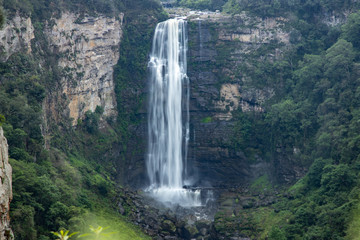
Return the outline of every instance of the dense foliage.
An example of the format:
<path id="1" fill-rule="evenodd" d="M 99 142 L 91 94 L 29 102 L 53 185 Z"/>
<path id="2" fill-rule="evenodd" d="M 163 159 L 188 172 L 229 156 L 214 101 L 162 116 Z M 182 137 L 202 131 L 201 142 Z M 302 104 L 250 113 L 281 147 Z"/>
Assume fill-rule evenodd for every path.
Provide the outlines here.
<path id="1" fill-rule="evenodd" d="M 301 20 L 302 24 L 290 23 L 298 32 L 299 36 L 297 40 L 293 42 L 293 49 L 287 52 L 281 60 L 252 65 L 252 69 L 262 78 L 251 75 L 255 83 L 274 87 L 277 91 L 277 96 L 267 104 L 266 113 L 255 116 L 240 112 L 237 117 L 238 121 L 235 130 L 235 143 L 246 151 L 261 148 L 262 154 L 276 162 L 278 148 L 286 152 L 296 162 L 290 163 L 305 166 L 311 166 L 305 178 L 289 190 L 290 197 L 283 199 L 273 206 L 278 210 L 275 218 L 280 219 L 278 227 L 269 232 L 269 239 L 343 239 L 347 236 L 350 240 L 359 235 L 355 231 L 353 221 L 357 221 L 355 212 L 359 204 L 359 184 L 358 179 L 360 144 L 358 137 L 360 117 L 359 113 L 360 103 L 359 92 L 360 86 L 359 77 L 359 62 L 360 56 L 358 40 L 355 36 L 358 31 L 360 11 L 350 15 L 346 23 L 340 28 L 327 26 L 319 20 L 315 19 Z M 281 77 L 273 72 L 277 72 L 280 66 Z M 352 212 L 356 217 L 352 220 Z"/>
<path id="2" fill-rule="evenodd" d="M 279 159 L 284 157 L 281 153 L 287 156 L 287 162 L 280 163 L 308 168 L 308 174 L 284 194 L 286 197 L 280 198 L 279 202 L 268 208 L 245 209 L 238 215 L 242 217 L 224 220 L 220 212 L 215 224 L 221 231 L 239 231 L 246 236 L 274 239 L 355 239 L 359 238 L 359 173 L 360 144 L 359 140 L 360 78 L 359 66 L 360 54 L 359 35 L 360 17 L 359 6 L 356 1 L 292 1 L 270 0 L 253 1 L 239 0 L 228 0 L 223 6 L 223 11 L 232 14 L 239 14 L 243 12 L 262 18 L 273 17 L 285 17 L 289 19 L 284 28 L 291 28 L 290 39 L 291 47 L 284 52 L 281 58 L 274 58 L 271 53 L 277 48 L 282 48 L 281 44 L 274 42 L 261 46 L 246 54 L 243 60 L 246 64 L 241 65 L 233 72 L 239 80 L 245 77 L 251 80 L 250 84 L 257 88 L 270 87 L 276 90 L 276 95 L 264 105 L 265 113 L 243 112 L 239 111 L 234 114 L 235 123 L 232 144 L 235 149 L 241 149 L 250 160 L 257 156 L 261 156 L 271 162 L 275 169 L 277 180 L 282 181 L 281 173 L 277 171 Z M 216 63 L 221 67 L 231 63 L 226 60 L 231 43 L 223 46 L 218 44 L 217 49 L 218 53 Z M 211 1 L 194 1 L 179 1 L 180 5 L 204 9 L 211 9 Z M 330 24 L 329 16 L 335 16 L 343 21 L 334 25 Z M 348 11 L 354 13 L 347 16 Z"/>
<path id="3" fill-rule="evenodd" d="M 127 48 L 122 47 L 121 52 L 128 58 L 118 61 L 123 68 L 124 61 L 129 61 L 124 71 L 129 71 L 131 65 L 135 74 L 140 68 L 142 73 L 135 75 L 130 74 L 122 77 L 136 77 L 145 79 L 146 58 L 150 48 L 151 36 L 156 20 L 164 16 L 159 2 L 154 0 L 127 1 L 89 0 L 70 1 L 4 0 L 3 4 L 8 17 L 17 11 L 31 17 L 34 24 L 37 43 L 33 47 L 33 54 L 14 54 L 5 62 L 0 62 L 0 121 L 9 144 L 10 162 L 13 168 L 13 188 L 14 196 L 11 206 L 11 223 L 16 239 L 36 240 L 54 239 L 50 231 L 57 231 L 62 228 L 86 232 L 89 224 L 96 226 L 97 224 L 110 225 L 116 230 L 122 229 L 113 239 L 138 239 L 146 238 L 139 230 L 126 223 L 126 219 L 118 213 L 114 199 L 121 194 L 121 189 L 117 188 L 114 179 L 118 177 L 115 168 L 125 163 L 112 155 L 114 146 L 126 145 L 127 127 L 128 119 L 124 111 L 119 111 L 118 122 L 107 118 L 106 129 L 99 130 L 100 119 L 104 109 L 97 107 L 95 112 L 87 112 L 83 120 L 79 121 L 76 129 L 71 126 L 71 120 L 65 117 L 57 122 L 48 122 L 51 132 L 43 133 L 43 102 L 46 96 L 51 97 L 59 85 L 63 70 L 56 67 L 56 57 L 47 48 L 47 43 L 42 31 L 45 21 L 65 10 L 75 11 L 81 14 L 94 14 L 101 13 L 112 15 L 125 12 L 125 21 L 132 22 L 136 17 L 142 25 L 129 24 L 124 34 L 124 44 Z M 146 45 L 138 41 L 143 35 L 147 31 Z M 128 43 L 138 43 L 130 48 Z M 150 14 L 153 21 L 148 22 Z M 116 83 L 118 89 L 120 83 Z"/>
<path id="4" fill-rule="evenodd" d="M 277 47 L 276 42 L 258 49 L 247 56 L 248 65 L 241 66 L 238 72 L 253 79 L 254 86 L 270 86 L 276 90 L 276 96 L 266 104 L 264 113 L 234 113 L 235 125 L 231 146 L 243 150 L 249 159 L 257 154 L 272 161 L 276 159 L 277 149 L 282 149 L 294 158 L 296 164 L 309 169 L 307 175 L 290 189 L 287 196 L 274 205 L 276 224 L 270 228 L 267 235 L 268 239 L 357 239 L 360 213 L 358 173 L 360 169 L 360 78 L 359 74 L 360 46 L 360 13 L 356 12 L 348 16 L 345 25 L 333 27 L 321 20 L 320 14 L 339 13 L 358 8 L 357 3 L 350 1 L 302 1 L 263 0 L 259 1 L 231 0 L 177 0 L 179 5 L 197 9 L 222 10 L 232 14 L 238 14 L 245 11 L 263 18 L 283 16 L 290 17 L 288 24 L 293 30 L 290 37 L 292 47 L 279 59 L 267 57 L 266 52 Z M 119 219 L 123 231 L 129 228 L 117 214 L 112 201 L 118 193 L 115 186 L 116 168 L 125 162 L 115 161 L 111 154 L 113 146 L 122 147 L 125 152 L 129 139 L 128 126 L 142 121 L 137 114 L 145 95 L 136 91 L 142 88 L 146 73 L 146 62 L 155 23 L 166 17 L 157 0 L 80 0 L 74 1 L 20 0 L 4 0 L 3 4 L 9 15 L 17 11 L 32 17 L 36 27 L 36 34 L 41 37 L 41 32 L 44 21 L 64 10 L 93 14 L 99 12 L 111 15 L 124 11 L 126 25 L 121 46 L 121 57 L 115 71 L 116 96 L 119 115 L 117 121 L 107 120 L 107 130 L 98 129 L 103 108 L 98 107 L 95 112 L 88 112 L 76 129 L 69 127 L 69 119 L 63 119 L 52 131 L 52 140 L 44 139 L 41 128 L 43 111 L 42 104 L 47 94 L 52 91 L 62 74 L 60 69 L 38 66 L 44 53 L 35 48 L 34 55 L 15 54 L 8 61 L 0 63 L 0 124 L 4 129 L 10 147 L 9 152 L 13 169 L 14 199 L 12 203 L 12 226 L 17 239 L 51 239 L 50 230 L 56 231 L 62 228 L 85 229 L 96 215 L 103 215 L 110 220 Z M 265 230 L 255 224 L 250 227 L 253 232 Z M 135 240 L 134 231 L 130 228 L 128 237 Z M 54 61 L 50 53 L 45 60 Z M 223 64 L 219 53 L 217 64 Z M 4 18 L 0 11 L 0 26 Z M 245 220 L 251 222 L 251 216 Z"/>
<path id="5" fill-rule="evenodd" d="M 226 0 L 177 0 L 176 3 L 177 5 L 190 8 L 192 9 L 203 10 L 210 10 L 214 11 L 217 10 L 221 10 L 223 5 L 225 4 Z"/>
<path id="6" fill-rule="evenodd" d="M 302 19 L 308 20 L 313 19 L 317 17 L 319 13 L 329 12 L 336 11 L 353 11 L 359 7 L 355 1 L 348 0 L 344 1 L 320 0 L 310 0 L 312 1 L 302 0 L 289 1 L 283 0 L 261 0 L 257 1 L 237 0 L 228 0 L 223 7 L 224 11 L 229 13 L 236 14 L 246 11 L 259 17 L 274 17 L 290 15 L 296 14 L 301 16 Z"/>

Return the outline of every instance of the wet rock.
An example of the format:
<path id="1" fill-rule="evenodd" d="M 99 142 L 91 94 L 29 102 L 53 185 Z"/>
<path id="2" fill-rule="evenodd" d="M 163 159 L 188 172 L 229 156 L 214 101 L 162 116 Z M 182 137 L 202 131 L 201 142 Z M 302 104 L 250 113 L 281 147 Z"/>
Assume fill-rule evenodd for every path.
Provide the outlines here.
<path id="1" fill-rule="evenodd" d="M 208 229 L 206 228 L 201 228 L 199 232 L 200 232 L 202 236 L 206 236 L 208 233 Z"/>
<path id="2" fill-rule="evenodd" d="M 179 238 L 172 236 L 165 236 L 165 238 L 163 239 L 168 240 L 176 240 Z"/>
<path id="3" fill-rule="evenodd" d="M 204 220 L 200 220 L 196 222 L 196 227 L 199 229 L 206 229 L 206 230 L 210 228 L 211 224 L 211 222 L 209 221 Z"/>
<path id="4" fill-rule="evenodd" d="M 195 225 L 185 225 L 184 230 L 184 237 L 187 239 L 196 238 L 199 233 L 199 232 Z"/>
<path id="5" fill-rule="evenodd" d="M 170 233 L 174 234 L 176 231 L 177 230 L 175 225 L 172 221 L 168 220 L 164 220 L 162 223 L 162 229 Z"/>
<path id="6" fill-rule="evenodd" d="M 247 199 L 242 199 L 241 202 L 241 204 L 244 209 L 251 208 L 255 206 L 255 200 L 252 198 L 245 198 Z"/>
<path id="7" fill-rule="evenodd" d="M 121 215 L 124 215 L 125 211 L 125 210 L 120 202 L 118 204 L 118 210 Z"/>

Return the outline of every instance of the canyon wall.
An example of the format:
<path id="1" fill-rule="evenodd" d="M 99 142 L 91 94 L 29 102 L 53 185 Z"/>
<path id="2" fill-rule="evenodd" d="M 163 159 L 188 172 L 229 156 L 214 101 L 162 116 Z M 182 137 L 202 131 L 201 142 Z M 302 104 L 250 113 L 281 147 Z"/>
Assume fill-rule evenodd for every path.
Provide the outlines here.
<path id="1" fill-rule="evenodd" d="M 284 153 L 279 146 L 278 154 L 270 159 L 256 154 L 250 157 L 245 154 L 243 150 L 234 146 L 234 128 L 237 122 L 233 115 L 239 112 L 264 113 L 266 101 L 277 95 L 273 85 L 259 85 L 256 78 L 249 72 L 254 62 L 264 59 L 280 59 L 284 50 L 290 47 L 290 30 L 286 28 L 287 20 L 282 18 L 262 19 L 242 15 L 232 16 L 215 13 L 190 16 L 188 20 L 189 38 L 188 65 L 188 74 L 191 84 L 191 96 L 190 103 L 191 125 L 189 152 L 190 171 L 196 178 L 214 185 L 229 185 L 246 183 L 250 180 L 271 171 L 286 181 L 292 181 L 303 174 L 302 170 L 292 166 L 291 154 Z M 46 97 L 43 105 L 44 119 L 43 136 L 49 132 L 48 122 L 59 122 L 69 117 L 73 126 L 83 119 L 87 111 L 94 111 L 98 105 L 104 109 L 103 117 L 117 117 L 117 104 L 114 90 L 113 69 L 120 57 L 119 48 L 123 31 L 123 15 L 109 17 L 99 14 L 95 16 L 83 16 L 63 11 L 59 17 L 50 19 L 45 25 L 43 33 L 50 53 L 54 55 L 56 66 L 59 70 L 59 81 Z M 127 146 L 115 147 L 121 149 L 111 154 L 115 156 L 125 155 L 124 160 L 119 163 L 118 170 L 122 182 L 135 186 L 145 185 L 146 173 L 145 164 L 147 144 L 147 101 L 148 85 L 146 79 L 139 78 L 129 84 L 131 88 L 125 88 L 121 94 L 124 111 L 135 111 L 138 124 L 130 124 Z M 0 33 L 4 61 L 17 51 L 24 51 L 30 54 L 32 50 L 32 45 L 38 41 L 35 37 L 31 19 L 16 15 Z M 263 55 L 253 54 L 260 49 L 265 49 Z M 142 101 L 140 109 L 134 110 L 134 104 L 138 104 Z"/>
<path id="2" fill-rule="evenodd" d="M 104 108 L 103 117 L 116 117 L 117 113 L 116 108 L 116 99 L 114 90 L 113 73 L 113 68 L 116 64 L 119 58 L 119 46 L 122 35 L 123 13 L 116 17 L 110 17 L 99 14 L 95 17 L 89 16 L 80 16 L 74 13 L 63 12 L 60 18 L 53 18 L 48 21 L 43 32 L 37 36 L 45 36 L 48 46 L 42 46 L 38 44 L 40 40 L 35 38 L 35 30 L 30 17 L 25 17 L 18 14 L 8 19 L 4 27 L 0 32 L 0 49 L 1 51 L 0 60 L 6 61 L 14 54 L 19 52 L 28 54 L 32 54 L 32 44 L 37 44 L 42 51 L 46 48 L 50 49 L 50 54 L 54 55 L 61 79 L 58 88 L 53 87 L 53 92 L 47 98 L 44 104 L 44 109 L 47 117 L 58 121 L 65 116 L 71 118 L 72 125 L 76 125 L 79 119 L 83 119 L 86 112 L 89 111 L 94 112 L 97 106 Z M 46 55 L 41 62 L 45 65 L 49 64 L 48 60 Z"/>
<path id="3" fill-rule="evenodd" d="M 261 115 L 265 110 L 266 101 L 276 96 L 276 88 L 274 84 L 261 85 L 258 76 L 253 76 L 251 72 L 253 62 L 272 61 L 281 58 L 284 51 L 291 47 L 290 40 L 290 29 L 286 27 L 288 20 L 281 18 L 262 19 L 248 16 L 244 14 L 233 16 L 216 13 L 203 13 L 188 17 L 189 46 L 188 57 L 188 75 L 190 79 L 190 120 L 189 171 L 194 177 L 192 181 L 196 184 L 218 186 L 230 186 L 247 184 L 252 180 L 266 173 L 280 181 L 291 182 L 304 175 L 304 169 L 293 164 L 295 161 L 292 153 L 285 152 L 281 149 L 271 157 L 257 154 L 246 155 L 243 149 L 237 147 L 234 143 L 235 138 L 234 131 L 238 119 L 234 119 L 233 115 L 243 111 Z M 138 115 L 141 123 L 133 127 L 127 157 L 128 172 L 126 182 L 131 185 L 138 187 L 143 185 L 146 178 L 146 171 L 144 163 L 146 159 L 147 119 L 147 103 L 146 101 Z M 149 90 L 145 87 L 142 94 L 146 95 Z M 257 53 L 263 51 L 262 56 Z M 142 85 L 147 86 L 145 80 Z"/>
<path id="4" fill-rule="evenodd" d="M 251 59 L 265 57 L 270 59 L 281 58 L 281 53 L 289 44 L 289 33 L 283 30 L 286 20 L 281 18 L 264 20 L 244 15 L 231 16 L 211 13 L 191 17 L 189 21 L 189 68 L 188 73 L 191 84 L 191 114 L 192 140 L 190 146 L 190 160 L 198 170 L 201 181 L 209 182 L 216 186 L 229 185 L 231 186 L 245 184 L 264 174 L 275 175 L 271 168 L 273 162 L 261 155 L 247 156 L 242 149 L 235 146 L 234 132 L 237 119 L 232 118 L 238 112 L 252 112 L 260 114 L 264 112 L 266 101 L 276 94 L 274 86 L 268 85 L 263 86 L 255 84 L 256 79 L 246 71 L 252 68 Z M 273 49 L 264 51 L 264 56 L 251 56 L 261 48 L 267 49 L 269 45 L 274 45 Z"/>
<path id="5" fill-rule="evenodd" d="M 10 227 L 10 203 L 12 199 L 12 169 L 9 163 L 8 154 L 8 146 L 6 138 L 4 136 L 3 130 L 0 126 L 0 181 L 0 223 L 0 240 L 7 240 L 14 239 L 12 231 Z"/>
<path id="6" fill-rule="evenodd" d="M 67 114 L 72 120 L 72 124 L 76 125 L 78 120 L 83 118 L 87 111 L 94 112 L 98 105 L 104 109 L 103 117 L 116 117 L 116 99 L 114 90 L 113 73 L 113 68 L 116 64 L 119 58 L 119 46 L 122 35 L 122 29 L 123 15 L 111 18 L 101 15 L 95 17 L 89 16 L 79 16 L 73 13 L 64 12 L 59 19 L 55 18 L 51 19 L 52 25 L 47 27 L 45 33 L 49 41 L 50 49 L 58 56 L 58 66 L 62 69 L 64 73 L 61 79 L 61 93 L 65 95 L 67 99 L 66 108 Z M 56 107 L 51 109 L 56 116 Z M 49 103 L 52 105 L 57 103 Z"/>

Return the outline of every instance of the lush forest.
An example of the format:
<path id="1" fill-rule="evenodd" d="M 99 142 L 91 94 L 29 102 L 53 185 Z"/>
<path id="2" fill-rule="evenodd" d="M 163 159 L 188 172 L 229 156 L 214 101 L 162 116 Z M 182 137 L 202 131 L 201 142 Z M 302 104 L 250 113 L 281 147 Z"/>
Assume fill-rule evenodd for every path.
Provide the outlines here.
<path id="1" fill-rule="evenodd" d="M 112 235 L 112 239 L 137 239 L 147 238 L 141 231 L 126 221 L 116 208 L 116 198 L 123 193 L 117 182 L 116 166 L 119 162 L 105 156 L 113 144 L 125 148 L 129 137 L 128 126 L 138 122 L 136 114 L 139 107 L 135 104 L 130 112 L 122 102 L 124 91 L 138 79 L 146 77 L 146 63 L 155 24 L 167 17 L 158 1 L 152 0 L 65 0 L 59 1 L 37 0 L 3 0 L 4 11 L 0 12 L 0 23 L 4 23 L 4 16 L 9 17 L 17 11 L 32 18 L 35 28 L 35 34 L 42 44 L 34 46 L 34 55 L 19 53 L 0 63 L 0 122 L 9 144 L 10 162 L 13 168 L 13 186 L 14 198 L 11 204 L 11 220 L 16 240 L 36 240 L 56 239 L 51 232 L 69 228 L 73 231 L 89 232 L 89 225 L 112 226 L 107 232 L 122 230 Z M 280 147 L 292 154 L 295 148 L 302 150 L 296 155 L 297 162 L 308 169 L 306 176 L 292 186 L 285 186 L 286 196 L 270 207 L 271 215 L 257 216 L 270 224 L 264 227 L 254 220 L 253 231 L 260 234 L 265 228 L 268 239 L 360 239 L 359 171 L 360 167 L 360 21 L 359 3 L 355 1 L 309 0 L 297 0 L 293 1 L 273 0 L 250 1 L 242 0 L 178 0 L 177 5 L 197 9 L 219 10 L 234 15 L 245 11 L 260 18 L 275 17 L 290 18 L 289 24 L 293 29 L 290 39 L 292 47 L 279 59 L 264 59 L 253 63 L 251 69 L 240 69 L 244 74 L 251 75 L 258 85 L 272 86 L 276 91 L 276 96 L 266 103 L 264 113 L 247 113 L 239 111 L 235 114 L 236 123 L 233 133 L 233 146 L 250 153 L 255 151 L 269 157 Z M 108 122 L 108 128 L 99 129 L 100 119 L 103 109 L 99 108 L 94 112 L 89 112 L 76 128 L 72 127 L 69 119 L 64 119 L 52 128 L 50 146 L 44 147 L 45 141 L 41 128 L 43 111 L 42 104 L 48 93 L 56 90 L 63 72 L 55 67 L 56 58 L 46 47 L 46 41 L 42 32 L 45 20 L 64 10 L 90 14 L 101 13 L 113 16 L 124 11 L 126 26 L 120 48 L 121 55 L 114 74 L 118 112 L 117 120 Z M 343 24 L 332 26 L 325 24 L 320 17 L 326 14 L 342 14 L 349 13 Z M 43 69 L 38 66 L 44 57 L 48 64 Z M 262 56 L 261 47 L 253 56 Z M 155 16 L 149 24 L 149 16 Z"/>
<path id="2" fill-rule="evenodd" d="M 60 123 L 52 125 L 50 146 L 46 146 L 41 127 L 43 110 L 42 105 L 46 95 L 57 90 L 61 77 L 65 72 L 55 66 L 56 56 L 46 48 L 47 44 L 43 32 L 45 21 L 61 11 L 73 11 L 83 14 L 103 13 L 112 16 L 122 12 L 126 13 L 126 21 L 140 21 L 150 15 L 157 16 L 161 19 L 165 16 L 159 3 L 155 1 L 105 1 L 101 0 L 91 1 L 72 1 L 4 0 L 3 5 L 5 14 L 8 19 L 17 11 L 26 16 L 31 16 L 35 27 L 35 36 L 41 43 L 33 46 L 33 54 L 18 53 L 13 55 L 5 62 L 0 62 L 0 110 L 1 124 L 9 145 L 10 163 L 13 169 L 13 199 L 11 205 L 11 223 L 16 239 L 56 239 L 50 231 L 56 232 L 60 229 L 71 229 L 71 231 L 90 232 L 89 225 L 111 226 L 104 233 L 115 231 L 111 239 L 142 239 L 147 237 L 138 229 L 128 222 L 125 217 L 118 213 L 116 199 L 122 195 L 122 189 L 115 184 L 116 175 L 114 165 L 119 164 L 116 160 L 103 157 L 99 162 L 99 156 L 104 156 L 112 147 L 112 143 L 121 146 L 126 145 L 128 120 L 130 114 L 120 110 L 118 121 L 109 121 L 107 130 L 99 130 L 99 122 L 103 109 L 99 106 L 94 113 L 88 112 L 82 122 L 79 123 L 76 129 L 71 126 L 70 119 L 64 118 Z M 124 43 L 121 50 L 127 58 L 119 60 L 115 79 L 119 89 L 126 74 L 136 73 L 144 78 L 148 51 L 150 47 L 152 31 L 156 22 L 143 21 L 143 24 L 133 28 L 124 29 Z M 129 45 L 134 43 L 139 46 L 134 54 Z M 132 65 L 129 69 L 120 64 Z M 46 62 L 41 68 L 39 63 L 43 63 L 44 57 Z"/>
<path id="3" fill-rule="evenodd" d="M 266 56 L 268 46 L 258 49 L 248 61 L 252 61 L 249 67 L 243 66 L 239 71 L 245 76 L 251 76 L 256 86 L 273 86 L 276 90 L 276 96 L 266 103 L 266 113 L 251 113 L 239 111 L 236 115 L 237 123 L 234 129 L 233 143 L 235 148 L 244 149 L 250 155 L 254 152 L 271 157 L 280 148 L 293 155 L 294 149 L 301 149 L 295 156 L 297 163 L 309 169 L 305 177 L 284 192 L 286 196 L 270 207 L 262 210 L 272 212 L 266 215 L 255 210 L 244 210 L 242 214 L 250 217 L 243 223 L 235 224 L 244 233 L 252 232 L 250 236 L 266 236 L 270 239 L 359 239 L 359 233 L 359 153 L 359 109 L 360 105 L 359 90 L 359 71 L 360 47 L 358 37 L 360 33 L 360 15 L 358 2 L 352 1 L 323 1 L 319 0 L 309 1 L 283 1 L 273 0 L 255 1 L 229 0 L 223 5 L 222 1 L 190 0 L 181 0 L 176 3 L 181 6 L 203 10 L 213 10 L 220 9 L 224 12 L 234 15 L 244 12 L 264 19 L 270 17 L 284 17 L 290 19 L 288 23 L 293 30 L 290 37 L 292 48 L 286 51 L 281 59 L 259 56 Z M 351 11 L 343 25 L 330 26 L 321 19 L 328 14 L 340 16 Z M 234 219 L 229 219 L 219 227 L 233 231 Z M 263 233 L 257 235 L 253 232 Z"/>
<path id="4" fill-rule="evenodd" d="M 358 239 L 358 228 L 359 184 L 358 180 L 359 156 L 358 128 L 359 118 L 359 44 L 358 40 L 360 19 L 359 5 L 349 1 L 338 2 L 334 1 L 229 1 L 224 5 L 223 10 L 234 15 L 244 10 L 261 17 L 290 17 L 289 24 L 295 29 L 290 37 L 293 47 L 285 53 L 281 60 L 266 59 L 255 65 L 248 74 L 254 74 L 258 84 L 277 87 L 277 98 L 267 103 L 266 113 L 256 116 L 246 113 L 238 113 L 239 121 L 235 129 L 237 146 L 244 149 L 248 148 L 259 149 L 265 154 L 273 154 L 278 147 L 285 148 L 290 155 L 297 148 L 302 150 L 295 155 L 298 162 L 310 168 L 306 176 L 288 190 L 290 196 L 284 198 L 273 206 L 276 211 L 270 218 L 276 223 L 269 234 L 269 239 Z M 349 15 L 346 22 L 340 26 L 332 27 L 321 21 L 321 15 L 325 13 L 340 14 L 347 10 L 351 10 L 355 13 Z"/>

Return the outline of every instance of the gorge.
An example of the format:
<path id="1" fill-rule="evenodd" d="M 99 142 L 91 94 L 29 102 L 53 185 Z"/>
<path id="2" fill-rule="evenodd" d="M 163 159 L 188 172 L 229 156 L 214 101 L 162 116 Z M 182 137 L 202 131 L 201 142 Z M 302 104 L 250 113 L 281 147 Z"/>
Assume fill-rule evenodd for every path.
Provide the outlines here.
<path id="1" fill-rule="evenodd" d="M 113 239 L 359 239 L 359 142 L 360 120 L 359 43 L 360 7 L 357 1 L 283 1 L 193 0 L 167 1 L 165 5 L 174 7 L 165 10 L 158 0 L 3 0 L 0 17 L 7 16 L 0 34 L 0 123 L 9 148 L 0 130 L 0 154 L 4 163 L 1 190 L 3 228 L 1 233 L 10 237 L 9 223 L 16 240 L 53 240 L 52 232 L 64 230 L 92 234 L 90 227 L 110 226 L 104 233 L 114 232 Z M 199 196 L 205 196 L 200 189 L 211 191 L 212 204 L 206 206 Z M 12 169 L 13 200 L 8 207 L 11 195 L 7 151 Z M 213 210 L 209 219 L 199 216 L 207 210 Z M 149 194 L 166 206 L 148 199 Z M 198 206 L 196 213 L 188 206 Z M 186 16 L 186 20 L 176 16 Z"/>

